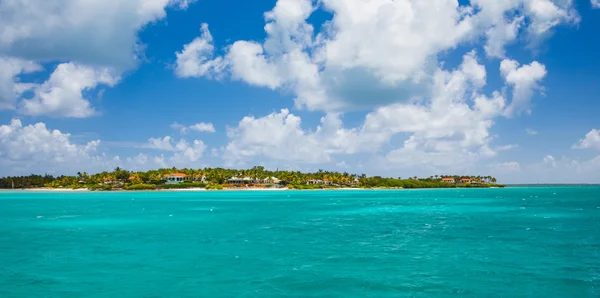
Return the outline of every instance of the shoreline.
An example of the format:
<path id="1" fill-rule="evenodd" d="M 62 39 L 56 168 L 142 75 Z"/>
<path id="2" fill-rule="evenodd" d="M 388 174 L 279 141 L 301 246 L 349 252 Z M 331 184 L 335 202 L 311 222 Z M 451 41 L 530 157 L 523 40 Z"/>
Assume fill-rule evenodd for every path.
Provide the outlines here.
<path id="1" fill-rule="evenodd" d="M 126 190 L 122 189 L 105 191 L 90 190 L 86 188 L 75 189 L 59 188 L 38 188 L 16 189 L 0 189 L 1 192 L 45 193 L 77 193 L 81 192 L 92 193 L 92 192 L 101 193 L 136 192 L 241 192 L 264 191 L 270 192 L 271 191 L 353 191 L 374 191 L 381 190 L 388 191 L 395 190 L 399 191 L 404 190 L 422 190 L 427 189 L 431 190 L 436 189 L 497 189 L 502 187 L 467 187 L 445 188 L 412 188 L 408 189 L 402 188 L 334 188 L 312 189 L 292 189 L 285 187 L 287 188 L 227 188 L 219 190 L 202 188 L 161 189 L 135 190 Z"/>

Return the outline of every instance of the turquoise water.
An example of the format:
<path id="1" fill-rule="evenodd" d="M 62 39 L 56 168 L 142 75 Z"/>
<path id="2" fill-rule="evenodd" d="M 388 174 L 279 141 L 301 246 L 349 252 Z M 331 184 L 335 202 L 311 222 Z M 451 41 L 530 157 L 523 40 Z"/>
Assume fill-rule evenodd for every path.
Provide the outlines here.
<path id="1" fill-rule="evenodd" d="M 521 188 L 466 190 L 229 192 L 168 193 L 164 192 L 126 193 L 48 193 L 0 192 L 0 297 L 562 297 L 600 297 L 600 187 L 531 187 Z"/>

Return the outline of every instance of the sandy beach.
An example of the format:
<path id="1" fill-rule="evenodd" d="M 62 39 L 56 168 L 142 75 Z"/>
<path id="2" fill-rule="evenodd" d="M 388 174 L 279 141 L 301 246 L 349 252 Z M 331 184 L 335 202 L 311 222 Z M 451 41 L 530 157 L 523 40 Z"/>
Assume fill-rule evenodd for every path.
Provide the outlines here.
<path id="1" fill-rule="evenodd" d="M 109 192 L 143 192 L 148 191 L 155 192 L 153 191 L 162 192 L 194 192 L 217 191 L 318 191 L 329 190 L 333 191 L 338 190 L 367 190 L 360 188 L 335 188 L 313 189 L 300 189 L 278 188 L 227 188 L 220 190 L 208 190 L 204 188 L 182 188 L 180 189 L 166 189 L 144 190 L 118 190 L 106 191 Z M 57 188 L 30 188 L 26 189 L 0 189 L 0 191 L 15 192 L 62 192 L 66 193 L 79 192 L 92 192 L 91 190 L 84 188 L 79 189 Z M 102 191 L 95 191 L 98 192 L 104 192 Z"/>

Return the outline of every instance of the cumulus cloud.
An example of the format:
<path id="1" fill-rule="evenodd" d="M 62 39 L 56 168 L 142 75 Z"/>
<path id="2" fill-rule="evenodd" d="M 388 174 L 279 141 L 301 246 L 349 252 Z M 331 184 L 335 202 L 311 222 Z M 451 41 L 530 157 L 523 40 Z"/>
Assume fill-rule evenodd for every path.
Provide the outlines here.
<path id="1" fill-rule="evenodd" d="M 522 29 L 526 31 L 531 42 L 543 39 L 559 24 L 579 22 L 571 1 L 527 0 L 494 1 L 488 0 L 475 0 L 469 5 L 459 5 L 457 1 L 445 0 L 408 1 L 325 0 L 319 2 L 321 8 L 332 13 L 333 17 L 322 26 L 322 30 L 315 34 L 312 26 L 306 21 L 317 8 L 311 0 L 278 0 L 274 9 L 265 14 L 267 39 L 263 43 L 242 40 L 233 42 L 224 55 L 215 57 L 211 51 L 203 52 L 205 57 L 194 60 L 199 68 L 214 63 L 225 64 L 217 74 L 228 75 L 233 79 L 244 81 L 251 85 L 290 91 L 294 94 L 297 107 L 332 112 L 384 105 L 396 102 L 405 102 L 415 96 L 429 96 L 438 63 L 438 54 L 455 48 L 462 44 L 477 41 L 482 37 L 487 38 L 486 53 L 492 57 L 505 57 L 504 46 L 517 38 Z M 532 82 L 525 87 L 522 82 L 516 94 L 524 98 L 528 97 L 525 91 L 534 87 Z M 522 68 L 521 72 L 540 70 L 537 63 Z M 197 72 L 196 76 L 216 76 L 211 73 Z M 516 99 L 520 103 L 529 99 Z M 183 48 L 193 45 L 195 41 Z"/>
<path id="2" fill-rule="evenodd" d="M 218 77 L 225 66 L 223 59 L 220 56 L 210 61 L 208 57 L 212 57 L 214 54 L 213 38 L 208 29 L 208 24 L 202 24 L 201 29 L 202 33 L 200 37 L 196 38 L 188 44 L 186 44 L 181 52 L 176 53 L 176 67 L 175 72 L 178 77 L 192 77 L 211 76 L 215 73 Z"/>
<path id="3" fill-rule="evenodd" d="M 208 123 L 202 122 L 187 126 L 175 122 L 169 126 L 172 127 L 170 128 L 180 131 L 180 133 L 185 134 L 189 132 L 189 131 L 204 132 L 208 132 L 212 133 L 216 132 L 216 131 L 213 124 L 212 123 Z"/>
<path id="4" fill-rule="evenodd" d="M 587 133 L 583 139 L 579 140 L 579 142 L 573 145 L 573 149 L 593 149 L 600 150 L 600 130 L 596 129 L 592 129 L 591 131 Z"/>
<path id="5" fill-rule="evenodd" d="M 82 94 L 91 92 L 100 84 L 111 87 L 119 82 L 119 77 L 124 71 L 134 68 L 143 55 L 143 47 L 138 37 L 138 31 L 151 23 L 164 18 L 168 7 L 184 9 L 195 0 L 93 0 L 89 1 L 75 0 L 49 0 L 41 1 L 9 0 L 0 2 L 0 109 L 13 109 L 20 105 L 20 112 L 27 115 L 47 115 L 53 117 L 87 117 L 94 114 L 94 109 L 90 103 Z M 46 83 L 39 85 L 20 81 L 20 74 L 43 70 L 40 64 L 48 62 L 62 62 L 51 75 Z M 34 88 L 35 96 L 26 100 L 21 103 L 17 103 L 24 91 Z"/>
<path id="6" fill-rule="evenodd" d="M 355 129 L 348 129 L 344 128 L 338 114 L 328 114 L 322 118 L 319 126 L 313 131 L 301 128 L 301 118 L 291 113 L 287 109 L 283 109 L 279 112 L 275 112 L 261 118 L 245 117 L 240 121 L 237 127 L 227 129 L 230 140 L 224 151 L 224 158 L 228 164 L 245 163 L 252 161 L 258 157 L 269 160 L 286 161 L 297 164 L 310 164 L 327 163 L 335 161 L 333 155 L 342 154 L 352 154 L 377 151 L 380 144 L 384 141 L 379 133 L 372 133 L 359 128 Z"/>
<path id="7" fill-rule="evenodd" d="M 543 158 L 543 163 L 546 164 L 552 165 L 553 167 L 556 166 L 556 160 L 552 155 L 548 155 Z"/>
<path id="8" fill-rule="evenodd" d="M 3 175 L 14 174 L 24 174 L 76 170 L 75 168 L 83 165 L 90 166 L 104 162 L 102 157 L 95 154 L 101 140 L 96 140 L 83 144 L 74 144 L 70 139 L 70 134 L 61 132 L 57 130 L 49 130 L 44 123 L 40 123 L 24 126 L 20 120 L 14 118 L 9 125 L 0 125 L 0 168 Z"/>
<path id="9" fill-rule="evenodd" d="M 29 73 L 41 71 L 42 67 L 38 64 L 32 61 L 29 61 L 17 58 L 1 57 L 0 55 L 0 110 L 11 109 L 15 109 L 17 98 L 25 91 L 33 87 L 33 84 L 23 83 L 18 79 L 18 76 L 25 73 Z"/>
<path id="10" fill-rule="evenodd" d="M 360 128 L 344 128 L 340 114 L 329 113 L 321 119 L 321 123 L 314 132 L 301 128 L 301 119 L 285 110 L 261 118 L 245 117 L 236 128 L 230 129 L 229 134 L 231 141 L 226 147 L 225 156 L 230 160 L 243 160 L 258 156 L 270 159 L 289 159 L 297 162 L 314 163 L 333 162 L 335 155 L 365 153 L 378 153 L 395 135 L 409 134 L 402 147 L 393 150 L 385 155 L 385 165 L 390 166 L 414 166 L 421 165 L 447 167 L 471 164 L 481 158 L 487 158 L 497 154 L 490 146 L 491 139 L 489 130 L 494 123 L 492 119 L 501 115 L 506 105 L 505 100 L 499 92 L 494 92 L 491 97 L 480 94 L 480 89 L 485 85 L 486 69 L 477 61 L 475 52 L 470 52 L 463 57 L 463 63 L 454 71 L 438 70 L 434 76 L 434 90 L 431 98 L 411 103 L 399 103 L 381 107 L 368 114 Z"/>
<path id="11" fill-rule="evenodd" d="M 118 166 L 128 169 L 137 170 L 176 166 L 180 167 L 189 166 L 199 166 L 206 148 L 205 144 L 199 140 L 195 140 L 191 143 L 184 140 L 175 142 L 169 137 L 161 138 L 151 138 L 143 148 L 165 151 L 167 154 L 151 155 L 140 153 L 131 157 L 121 158 L 117 156 L 111 156 L 101 151 L 102 142 L 98 139 L 79 144 L 75 142 L 70 134 L 48 128 L 45 123 L 41 122 L 35 124 L 25 125 L 18 119 L 14 119 L 8 124 L 0 125 L 0 176 L 9 175 L 22 175 L 50 173 L 55 174 L 73 174 L 80 171 L 95 172 L 110 170 Z"/>
<path id="12" fill-rule="evenodd" d="M 150 138 L 143 148 L 154 149 L 173 152 L 173 155 L 169 159 L 169 161 L 175 164 L 182 164 L 186 162 L 195 162 L 200 160 L 206 149 L 206 145 L 200 140 L 194 140 L 191 144 L 181 138 L 177 143 L 169 136 L 161 138 Z"/>
<path id="13" fill-rule="evenodd" d="M 527 65 L 523 65 L 519 67 L 519 63 L 513 60 L 506 59 L 501 62 L 500 69 L 502 77 L 504 78 L 507 84 L 513 88 L 512 101 L 505 112 L 505 116 L 513 116 L 523 112 L 530 113 L 530 101 L 535 90 L 540 89 L 539 82 L 546 76 L 547 72 L 545 66 L 535 61 Z"/>
<path id="14" fill-rule="evenodd" d="M 64 63 L 57 66 L 46 82 L 33 88 L 34 94 L 33 98 L 29 99 L 23 100 L 21 108 L 22 113 L 28 115 L 46 115 L 54 117 L 68 117 L 81 118 L 93 115 L 95 111 L 88 100 L 84 98 L 83 92 L 95 89 L 99 85 L 114 86 L 121 78 L 113 74 L 110 68 L 94 68 L 72 63 Z"/>
<path id="15" fill-rule="evenodd" d="M 600 9 L 600 0 L 591 0 L 591 4 L 592 8 L 598 9 L 599 7 Z"/>
<path id="16" fill-rule="evenodd" d="M 132 68 L 141 54 L 137 32 L 145 26 L 166 16 L 166 8 L 170 6 L 184 8 L 193 1 L 186 0 L 94 0 L 90 1 L 72 0 L 52 0 L 38 1 L 11 0 L 0 2 L 0 54 L 38 61 L 70 61 L 90 65 L 110 66 L 119 69 Z"/>

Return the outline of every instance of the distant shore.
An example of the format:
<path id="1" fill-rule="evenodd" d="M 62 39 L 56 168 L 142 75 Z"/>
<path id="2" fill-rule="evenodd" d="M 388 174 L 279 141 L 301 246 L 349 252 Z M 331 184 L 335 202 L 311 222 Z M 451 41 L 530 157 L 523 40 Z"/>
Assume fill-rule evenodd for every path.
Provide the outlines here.
<path id="1" fill-rule="evenodd" d="M 52 188 L 42 187 L 44 188 L 8 189 L 0 189 L 0 192 L 44 192 L 67 193 L 90 192 L 217 192 L 221 191 L 230 192 L 274 191 L 358 191 L 363 190 L 363 191 L 386 190 L 411 190 L 404 188 L 335 188 L 298 189 L 288 188 L 259 188 L 255 187 L 249 188 L 226 188 L 217 190 L 213 189 L 199 188 L 183 188 L 161 189 L 135 190 L 116 189 L 108 191 L 92 190 L 85 188 L 72 189 L 68 188 Z M 481 189 L 485 189 L 480 187 L 458 187 L 454 188 L 410 188 L 413 189 Z M 484 187 L 491 189 L 502 188 L 493 186 L 491 187 Z"/>
<path id="2" fill-rule="evenodd" d="M 137 190 L 130 190 L 118 189 L 107 191 L 100 191 L 90 190 L 86 188 L 75 189 L 63 188 L 29 188 L 25 189 L 0 189 L 0 192 L 58 192 L 70 193 L 77 192 L 190 192 L 221 191 L 299 191 L 322 190 L 378 190 L 376 189 L 350 188 L 335 188 L 313 189 L 301 189 L 279 188 L 225 188 L 221 190 L 212 190 L 204 188 L 192 188 L 170 189 Z M 391 189 L 383 189 L 386 190 L 393 190 Z"/>

